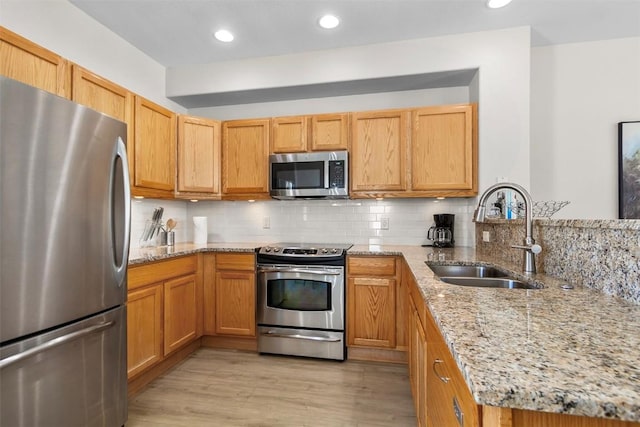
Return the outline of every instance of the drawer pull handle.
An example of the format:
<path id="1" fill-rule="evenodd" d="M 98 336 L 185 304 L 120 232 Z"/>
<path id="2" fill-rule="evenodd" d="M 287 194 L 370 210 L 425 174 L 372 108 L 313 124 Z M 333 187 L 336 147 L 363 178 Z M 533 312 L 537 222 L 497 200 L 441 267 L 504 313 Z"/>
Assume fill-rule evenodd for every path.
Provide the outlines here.
<path id="1" fill-rule="evenodd" d="M 432 369 L 436 376 L 444 383 L 448 383 L 450 379 L 449 377 L 441 376 L 437 371 L 436 366 L 439 364 L 445 363 L 440 359 L 435 359 L 432 366 Z"/>

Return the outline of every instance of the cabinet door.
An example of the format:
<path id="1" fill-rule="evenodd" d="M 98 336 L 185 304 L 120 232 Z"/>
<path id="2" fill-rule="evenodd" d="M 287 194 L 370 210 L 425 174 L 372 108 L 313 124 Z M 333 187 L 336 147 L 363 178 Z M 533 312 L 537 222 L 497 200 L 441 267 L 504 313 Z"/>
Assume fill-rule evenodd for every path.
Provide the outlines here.
<path id="1" fill-rule="evenodd" d="M 129 152 L 129 160 L 133 165 L 132 179 L 133 183 L 132 194 L 142 196 L 164 198 L 173 198 L 175 183 L 176 131 L 176 115 L 171 111 L 136 95 L 135 100 L 135 120 L 134 148 L 133 153 Z"/>
<path id="2" fill-rule="evenodd" d="M 260 120 L 244 120 L 227 122 L 223 122 L 222 159 L 222 179 L 224 195 L 245 197 L 250 198 L 261 195 L 268 198 L 268 174 L 269 136 L 269 119 Z"/>
<path id="3" fill-rule="evenodd" d="M 308 121 L 306 116 L 296 116 L 292 117 L 285 117 L 273 118 L 271 121 L 271 153 L 277 153 L 304 152 L 307 150 Z"/>
<path id="4" fill-rule="evenodd" d="M 395 301 L 395 292 L 396 280 L 387 278 L 379 278 L 351 277 L 348 281 L 348 293 L 349 315 L 347 332 L 349 345 L 359 345 L 372 347 L 395 348 L 396 344 Z"/>
<path id="5" fill-rule="evenodd" d="M 409 117 L 409 112 L 395 110 L 373 112 L 353 113 L 351 118 L 352 138 L 351 160 L 352 188 L 353 192 L 380 191 L 397 191 L 406 189 L 406 153 Z"/>
<path id="6" fill-rule="evenodd" d="M 316 115 L 311 117 L 311 150 L 316 151 L 322 151 L 345 150 L 349 149 L 349 116 L 346 112 L 339 114 L 330 114 Z"/>
<path id="7" fill-rule="evenodd" d="M 196 338 L 197 319 L 196 284 L 196 275 L 190 275 L 170 280 L 164 283 L 164 354 L 165 356 L 181 347 Z"/>
<path id="8" fill-rule="evenodd" d="M 456 105 L 454 106 L 432 107 L 414 110 L 413 115 L 411 147 L 411 185 L 413 191 L 447 190 L 473 190 L 476 186 L 475 170 L 476 158 L 476 147 L 474 133 L 474 120 L 473 107 L 469 105 Z"/>
<path id="9" fill-rule="evenodd" d="M 428 425 L 427 420 L 427 412 L 428 408 L 427 401 L 427 380 L 428 376 L 427 369 L 427 342 L 424 329 L 416 311 L 415 313 L 415 354 L 416 396 L 416 412 L 418 420 L 418 425 L 423 426 Z M 433 427 L 449 425 L 456 425 L 454 424 L 441 424 L 435 423 Z"/>
<path id="10" fill-rule="evenodd" d="M 134 95 L 126 89 L 111 82 L 73 63 L 72 68 L 72 100 L 74 101 L 127 123 L 127 142 L 132 141 L 133 135 L 133 103 Z"/>
<path id="11" fill-rule="evenodd" d="M 220 192 L 221 142 L 220 143 L 221 126 L 220 122 L 201 118 L 181 115 L 178 119 L 177 164 L 177 196 L 191 199 L 196 198 L 219 198 Z"/>
<path id="12" fill-rule="evenodd" d="M 428 371 L 426 375 L 426 393 L 428 425 L 435 427 L 447 425 L 461 425 L 456 416 L 456 412 L 463 414 L 463 427 L 478 427 L 480 423 L 479 408 L 469 390 L 453 358 L 433 319 L 427 313 L 425 330 L 427 346 L 426 368 Z"/>
<path id="13" fill-rule="evenodd" d="M 215 297 L 215 304 L 216 334 L 221 335 L 229 335 L 255 337 L 256 331 L 256 326 L 255 311 L 256 307 L 255 274 L 251 272 L 223 271 L 216 272 Z"/>
<path id="14" fill-rule="evenodd" d="M 0 26 L 0 74 L 69 99 L 70 79 L 70 71 L 67 61 L 58 55 Z"/>
<path id="15" fill-rule="evenodd" d="M 163 356 L 162 337 L 162 326 L 163 288 L 160 283 L 140 290 L 133 291 L 128 293 L 127 308 L 127 355 L 128 377 L 130 378 L 143 371 L 161 360 Z"/>

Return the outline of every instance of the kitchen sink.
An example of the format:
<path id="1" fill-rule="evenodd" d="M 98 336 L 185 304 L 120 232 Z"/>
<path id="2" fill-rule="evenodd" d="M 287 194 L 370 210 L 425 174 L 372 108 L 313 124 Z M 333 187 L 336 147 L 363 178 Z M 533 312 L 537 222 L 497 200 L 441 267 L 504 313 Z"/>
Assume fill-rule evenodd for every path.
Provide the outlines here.
<path id="1" fill-rule="evenodd" d="M 495 267 L 479 265 L 450 265 L 433 264 L 426 262 L 428 266 L 441 281 L 450 284 L 462 286 L 493 288 L 518 289 L 540 289 L 528 283 L 509 276 L 509 274 Z"/>
<path id="2" fill-rule="evenodd" d="M 537 287 L 522 281 L 513 278 L 505 277 L 440 277 L 440 280 L 446 283 L 462 286 L 495 288 L 518 289 L 538 289 Z"/>
<path id="3" fill-rule="evenodd" d="M 496 268 L 492 267 L 476 265 L 432 265 L 428 263 L 427 264 L 437 277 L 457 277 L 480 278 L 486 278 L 507 277 L 508 274 Z"/>

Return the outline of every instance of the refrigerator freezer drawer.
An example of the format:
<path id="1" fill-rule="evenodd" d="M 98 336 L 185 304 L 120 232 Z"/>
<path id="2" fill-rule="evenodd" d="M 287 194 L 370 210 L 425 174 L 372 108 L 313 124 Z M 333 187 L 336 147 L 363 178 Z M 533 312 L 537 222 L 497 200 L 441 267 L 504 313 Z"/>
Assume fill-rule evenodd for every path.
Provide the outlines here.
<path id="1" fill-rule="evenodd" d="M 107 312 L 41 335 L 0 348 L 0 426 L 123 426 L 126 420 L 127 405 L 126 350 L 126 307 L 120 306 Z"/>

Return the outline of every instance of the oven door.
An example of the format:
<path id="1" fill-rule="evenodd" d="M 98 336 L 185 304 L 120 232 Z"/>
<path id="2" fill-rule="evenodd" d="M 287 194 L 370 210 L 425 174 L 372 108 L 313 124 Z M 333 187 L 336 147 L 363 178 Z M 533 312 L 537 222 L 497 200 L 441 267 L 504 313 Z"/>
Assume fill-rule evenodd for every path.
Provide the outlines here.
<path id="1" fill-rule="evenodd" d="M 344 330 L 344 267 L 338 267 L 287 265 L 258 265 L 258 303 L 257 312 L 259 325 L 280 326 L 299 328 L 311 328 L 335 330 L 340 331 Z"/>

